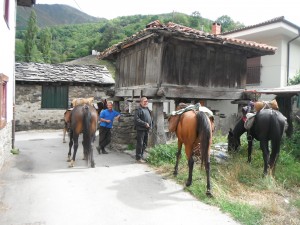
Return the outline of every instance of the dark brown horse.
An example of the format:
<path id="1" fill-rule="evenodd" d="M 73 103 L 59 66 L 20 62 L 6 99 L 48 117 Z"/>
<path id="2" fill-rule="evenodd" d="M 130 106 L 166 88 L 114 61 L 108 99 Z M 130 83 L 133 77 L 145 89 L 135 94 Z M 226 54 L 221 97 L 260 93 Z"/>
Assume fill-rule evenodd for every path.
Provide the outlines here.
<path id="1" fill-rule="evenodd" d="M 99 102 L 97 102 L 97 109 L 98 117 L 103 109 L 107 109 L 107 100 L 105 99 L 103 99 Z"/>
<path id="2" fill-rule="evenodd" d="M 248 148 L 248 162 L 251 163 L 251 158 L 253 146 L 253 140 L 255 139 L 260 142 L 260 148 L 262 149 L 264 164 L 263 174 L 265 177 L 268 173 L 269 168 L 270 175 L 274 175 L 276 162 L 279 156 L 280 150 L 281 141 L 283 133 L 287 126 L 286 119 L 279 110 L 269 109 L 263 109 L 256 113 L 253 124 L 250 130 L 246 130 L 244 126 L 245 122 L 245 117 L 246 113 L 250 111 L 251 106 L 247 106 L 243 108 L 243 117 L 238 121 L 233 130 L 231 128 L 228 134 L 228 151 L 237 151 L 240 145 L 240 138 L 243 133 L 247 132 Z M 270 155 L 269 145 L 269 141 L 271 142 L 271 146 L 272 150 Z"/>
<path id="3" fill-rule="evenodd" d="M 96 167 L 95 166 L 93 155 L 93 142 L 95 141 L 97 126 L 97 122 L 98 118 L 96 109 L 93 106 L 86 104 L 80 105 L 75 106 L 71 112 L 70 134 L 70 138 L 69 147 L 68 157 L 70 161 L 70 167 L 74 166 L 76 155 L 78 147 L 78 141 L 80 133 L 84 134 L 83 135 L 83 141 L 84 159 L 88 162 L 89 161 L 92 168 Z M 74 149 L 73 154 L 71 159 L 71 151 L 74 142 Z"/>
<path id="4" fill-rule="evenodd" d="M 64 120 L 63 137 L 63 143 L 66 143 L 66 141 L 65 137 L 67 132 L 69 133 L 70 126 L 71 120 L 71 112 L 73 108 L 73 102 L 71 105 L 71 108 L 66 110 L 64 114 Z M 103 109 L 107 109 L 107 103 L 106 99 L 97 102 L 97 109 L 98 119 L 100 114 L 100 113 Z M 88 103 L 91 104 L 93 103 Z M 74 103 L 74 100 L 73 101 Z"/>
<path id="5" fill-rule="evenodd" d="M 169 118 L 169 132 L 175 132 L 178 139 L 178 148 L 176 162 L 174 170 L 175 177 L 178 173 L 178 165 L 181 155 L 182 143 L 185 147 L 185 151 L 188 162 L 189 172 L 188 179 L 185 186 L 190 186 L 192 183 L 192 176 L 194 164 L 194 160 L 199 158 L 202 166 L 204 163 L 205 167 L 207 180 L 207 189 L 206 193 L 208 196 L 212 196 L 211 192 L 210 177 L 210 147 L 212 142 L 213 120 L 208 117 L 203 111 L 197 111 L 191 110 L 178 115 L 174 115 Z M 178 106 L 181 108 L 183 106 Z"/>

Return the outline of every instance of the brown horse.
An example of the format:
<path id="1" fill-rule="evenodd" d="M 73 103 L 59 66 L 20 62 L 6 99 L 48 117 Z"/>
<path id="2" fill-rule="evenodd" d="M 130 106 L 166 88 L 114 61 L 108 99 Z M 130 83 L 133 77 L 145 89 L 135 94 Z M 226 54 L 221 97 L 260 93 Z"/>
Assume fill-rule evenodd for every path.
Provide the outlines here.
<path id="1" fill-rule="evenodd" d="M 97 106 L 98 110 L 97 108 L 98 116 L 98 118 L 100 114 L 103 109 L 107 109 L 107 100 L 105 99 L 103 99 L 99 102 L 97 102 Z"/>
<path id="2" fill-rule="evenodd" d="M 73 107 L 73 103 L 71 104 L 71 108 L 66 110 L 64 114 L 64 120 L 63 137 L 63 143 L 66 143 L 65 137 L 67 132 L 69 133 L 70 126 L 71 120 L 71 112 Z M 97 112 L 99 118 L 100 113 L 103 109 L 107 109 L 107 103 L 106 99 L 97 102 Z M 75 105 L 79 103 L 78 102 L 79 100 L 82 101 L 82 99 L 75 99 L 72 101 L 75 102 Z M 93 99 L 91 98 L 87 99 L 89 100 Z M 91 102 L 88 102 L 88 104 L 91 104 Z M 74 101 L 77 100 L 77 103 Z"/>
<path id="3" fill-rule="evenodd" d="M 70 124 L 71 120 L 71 110 L 73 109 L 67 109 L 64 114 L 64 121 L 63 136 L 63 143 L 66 143 L 65 137 L 68 130 L 68 134 L 69 132 Z"/>
<path id="4" fill-rule="evenodd" d="M 97 126 L 97 122 L 98 118 L 96 109 L 93 106 L 86 104 L 80 105 L 75 106 L 71 112 L 70 135 L 69 149 L 68 156 L 70 163 L 70 167 L 74 166 L 76 155 L 78 147 L 78 141 L 80 133 L 83 133 L 83 141 L 84 159 L 88 162 L 89 161 L 92 168 L 96 167 L 95 166 L 93 155 L 93 142 L 95 141 Z M 74 141 L 74 149 L 72 159 L 70 159 L 73 143 Z"/>
<path id="5" fill-rule="evenodd" d="M 185 146 L 185 151 L 188 162 L 189 172 L 188 179 L 185 186 L 190 186 L 192 183 L 192 176 L 194 164 L 194 160 L 199 158 L 201 162 L 201 165 L 205 165 L 207 181 L 207 189 L 206 193 L 208 196 L 212 196 L 211 192 L 210 177 L 210 147 L 212 142 L 213 122 L 213 118 L 211 119 L 202 111 L 197 111 L 191 110 L 178 115 L 174 115 L 169 118 L 169 132 L 175 132 L 178 139 L 178 148 L 176 162 L 174 170 L 175 177 L 178 173 L 178 165 L 181 155 L 182 144 L 186 145 Z M 178 106 L 182 109 L 182 104 Z"/>

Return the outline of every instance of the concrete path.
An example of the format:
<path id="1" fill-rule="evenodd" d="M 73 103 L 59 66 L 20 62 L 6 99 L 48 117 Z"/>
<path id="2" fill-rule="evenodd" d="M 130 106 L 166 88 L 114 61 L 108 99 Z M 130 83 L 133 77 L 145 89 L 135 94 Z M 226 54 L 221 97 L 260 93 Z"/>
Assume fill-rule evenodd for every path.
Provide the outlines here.
<path id="1" fill-rule="evenodd" d="M 16 145 L 20 150 L 20 155 L 12 155 L 9 161 L 2 169 L 0 175 L 0 225 L 7 225 L 124 225 L 154 225 L 165 224 L 176 225 L 225 224 L 229 225 L 238 224 L 231 218 L 214 207 L 209 206 L 198 201 L 188 193 L 184 191 L 182 187 L 169 180 L 165 180 L 145 164 L 137 164 L 131 156 L 125 153 L 111 152 L 106 155 L 100 155 L 95 151 L 96 168 L 87 168 L 82 158 L 82 148 L 80 144 L 76 163 L 74 168 L 68 168 L 67 157 L 68 143 L 62 143 L 62 131 L 32 131 L 30 132 L 16 132 Z"/>

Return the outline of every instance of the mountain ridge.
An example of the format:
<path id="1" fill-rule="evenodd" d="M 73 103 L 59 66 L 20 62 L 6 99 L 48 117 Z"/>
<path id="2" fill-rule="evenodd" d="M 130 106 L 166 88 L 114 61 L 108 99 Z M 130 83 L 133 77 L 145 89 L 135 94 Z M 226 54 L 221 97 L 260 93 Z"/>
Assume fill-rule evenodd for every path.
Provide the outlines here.
<path id="1" fill-rule="evenodd" d="M 89 23 L 95 23 L 104 20 L 108 20 L 104 18 L 94 17 L 89 15 L 73 7 L 67 5 L 61 4 L 37 4 L 31 8 L 19 6 L 17 6 L 17 10 L 16 29 L 19 30 L 25 30 L 32 10 L 34 10 L 37 16 L 37 25 L 41 28 L 54 26 L 61 25 L 80 24 Z"/>

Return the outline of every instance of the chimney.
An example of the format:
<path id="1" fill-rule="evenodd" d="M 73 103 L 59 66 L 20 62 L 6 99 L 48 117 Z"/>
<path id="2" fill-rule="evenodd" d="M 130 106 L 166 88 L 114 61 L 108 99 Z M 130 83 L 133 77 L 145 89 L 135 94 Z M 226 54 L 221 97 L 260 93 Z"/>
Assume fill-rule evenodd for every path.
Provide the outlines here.
<path id="1" fill-rule="evenodd" d="M 221 24 L 220 24 L 216 22 L 215 21 L 212 25 L 212 34 L 218 35 L 221 34 Z"/>

